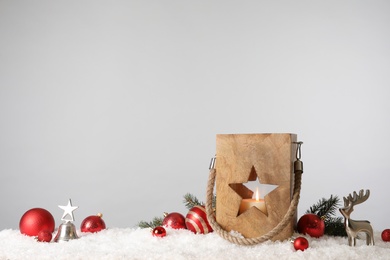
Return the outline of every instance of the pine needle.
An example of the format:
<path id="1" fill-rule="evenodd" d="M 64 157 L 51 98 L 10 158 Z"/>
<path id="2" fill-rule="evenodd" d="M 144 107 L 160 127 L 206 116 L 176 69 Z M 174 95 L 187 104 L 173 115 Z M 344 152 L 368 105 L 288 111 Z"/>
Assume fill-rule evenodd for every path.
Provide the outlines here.
<path id="1" fill-rule="evenodd" d="M 201 201 L 197 199 L 197 197 L 189 193 L 188 193 L 184 195 L 184 199 L 183 202 L 185 203 L 185 207 L 189 210 L 193 208 L 195 206 L 205 206 L 205 204 Z M 212 200 L 212 207 L 215 211 L 216 205 L 216 197 L 217 196 L 213 195 Z"/>
<path id="2" fill-rule="evenodd" d="M 340 200 L 337 196 L 331 195 L 329 199 L 322 198 L 315 204 L 311 206 L 309 210 L 306 211 L 306 213 L 311 213 L 317 215 L 324 220 L 325 226 L 325 234 L 335 236 L 347 236 L 344 225 L 342 217 L 336 217 L 336 214 L 338 211 Z"/>
<path id="3" fill-rule="evenodd" d="M 204 202 L 199 201 L 195 196 L 189 193 L 188 193 L 184 195 L 184 199 L 183 202 L 185 203 L 185 207 L 189 210 L 195 206 L 205 205 L 202 203 Z"/>
<path id="4" fill-rule="evenodd" d="M 152 221 L 149 222 L 145 221 L 140 221 L 138 224 L 139 227 L 142 228 L 154 228 L 158 226 L 162 226 L 163 218 L 161 217 L 154 217 Z"/>
<path id="5" fill-rule="evenodd" d="M 335 216 L 336 212 L 337 212 L 338 206 L 340 199 L 336 196 L 331 195 L 329 199 L 322 198 L 322 199 L 312 206 L 310 208 L 306 213 L 309 213 L 316 214 L 322 218 L 324 219 Z"/>
<path id="6" fill-rule="evenodd" d="M 189 193 L 188 193 L 184 195 L 184 199 L 183 202 L 185 203 L 185 207 L 189 210 L 193 208 L 195 206 L 204 206 L 204 203 L 200 201 L 193 195 Z M 146 222 L 148 221 L 140 221 L 137 225 L 141 228 L 154 228 L 158 226 L 162 226 L 162 223 L 164 219 L 163 217 L 154 217 L 152 221 Z M 212 205 L 213 209 L 215 209 L 216 201 L 216 197 L 214 194 L 212 200 Z"/>

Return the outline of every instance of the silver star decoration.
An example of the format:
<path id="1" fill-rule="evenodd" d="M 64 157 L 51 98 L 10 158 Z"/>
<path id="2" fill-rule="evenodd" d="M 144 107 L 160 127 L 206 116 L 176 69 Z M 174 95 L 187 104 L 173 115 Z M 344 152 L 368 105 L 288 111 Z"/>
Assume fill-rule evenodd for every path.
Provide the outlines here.
<path id="1" fill-rule="evenodd" d="M 68 202 L 69 203 L 65 206 L 61 206 L 59 205 L 58 207 L 64 210 L 63 216 L 62 216 L 61 220 L 68 222 L 70 221 L 74 221 L 74 218 L 73 211 L 77 209 L 79 207 L 77 206 L 72 206 L 71 199 L 69 199 Z M 70 219 L 65 217 L 69 216 L 70 218 Z"/>

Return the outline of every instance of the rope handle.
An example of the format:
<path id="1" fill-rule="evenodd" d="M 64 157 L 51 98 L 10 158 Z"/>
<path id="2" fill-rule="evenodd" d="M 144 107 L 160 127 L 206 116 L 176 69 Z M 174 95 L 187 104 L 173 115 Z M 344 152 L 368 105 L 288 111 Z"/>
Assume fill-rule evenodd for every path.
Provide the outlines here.
<path id="1" fill-rule="evenodd" d="M 216 175 L 216 170 L 214 167 L 210 169 L 207 188 L 206 199 L 206 212 L 209 223 L 215 232 L 225 239 L 233 243 L 240 245 L 253 245 L 261 243 L 266 241 L 272 238 L 281 232 L 290 222 L 294 218 L 297 208 L 299 202 L 301 186 L 301 178 L 303 171 L 303 165 L 301 161 L 297 157 L 297 161 L 294 162 L 294 171 L 295 175 L 294 184 L 294 188 L 292 200 L 289 208 L 285 215 L 279 224 L 267 233 L 259 237 L 251 238 L 243 238 L 235 236 L 228 232 L 223 229 L 216 221 L 213 208 L 212 207 L 212 200 L 215 181 Z"/>

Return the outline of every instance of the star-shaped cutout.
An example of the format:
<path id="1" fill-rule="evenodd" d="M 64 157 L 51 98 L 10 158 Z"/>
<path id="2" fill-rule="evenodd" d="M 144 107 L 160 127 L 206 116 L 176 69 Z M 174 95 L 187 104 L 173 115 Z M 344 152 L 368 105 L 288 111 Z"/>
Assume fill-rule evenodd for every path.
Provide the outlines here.
<path id="1" fill-rule="evenodd" d="M 62 216 L 61 220 L 68 222 L 70 221 L 74 221 L 74 218 L 73 211 L 77 209 L 79 207 L 77 206 L 72 206 L 71 199 L 69 199 L 68 202 L 69 203 L 65 206 L 61 206 L 59 205 L 58 207 L 64 210 L 63 216 Z M 65 217 L 70 217 L 70 219 Z"/>
<path id="2" fill-rule="evenodd" d="M 268 215 L 266 210 L 265 199 L 264 201 L 265 196 L 271 192 L 278 187 L 278 185 L 264 184 L 261 183 L 255 170 L 254 166 L 252 166 L 248 179 L 245 186 L 244 183 L 232 183 L 228 185 L 242 198 L 241 204 L 242 204 L 244 200 L 251 199 L 255 199 L 255 192 L 258 188 L 259 193 L 259 195 L 258 193 L 260 199 L 264 204 L 264 206 L 260 206 L 265 209 L 263 210 L 259 209 L 266 215 Z M 242 210 L 239 210 L 237 216 L 245 212 L 247 210 L 249 210 L 252 206 L 245 209 L 245 211 L 240 212 Z"/>

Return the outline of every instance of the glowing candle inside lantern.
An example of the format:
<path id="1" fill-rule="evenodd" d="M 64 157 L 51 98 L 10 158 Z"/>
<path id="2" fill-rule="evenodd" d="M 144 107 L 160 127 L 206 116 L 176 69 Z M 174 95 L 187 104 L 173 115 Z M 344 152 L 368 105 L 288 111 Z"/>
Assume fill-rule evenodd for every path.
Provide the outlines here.
<path id="1" fill-rule="evenodd" d="M 259 192 L 258 188 L 257 187 L 256 191 L 252 197 L 253 198 L 242 199 L 239 210 L 239 214 L 241 214 L 252 207 L 256 207 L 257 208 L 265 214 L 267 214 L 267 212 L 264 199 L 260 199 Z"/>

